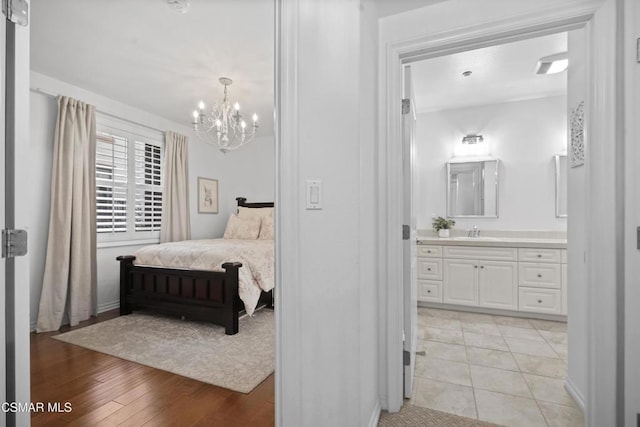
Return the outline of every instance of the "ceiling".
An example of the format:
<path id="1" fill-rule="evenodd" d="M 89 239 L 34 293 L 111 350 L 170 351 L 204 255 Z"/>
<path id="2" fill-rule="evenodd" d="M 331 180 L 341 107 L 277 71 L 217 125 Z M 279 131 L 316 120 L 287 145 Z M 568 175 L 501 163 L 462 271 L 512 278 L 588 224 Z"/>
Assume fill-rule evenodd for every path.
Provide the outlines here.
<path id="1" fill-rule="evenodd" d="M 411 64 L 414 95 L 417 112 L 426 112 L 514 101 L 566 94 L 567 72 L 550 75 L 536 75 L 535 70 L 538 59 L 553 54 L 567 51 L 567 32 L 551 35 L 438 57 L 417 62 Z M 470 69 L 473 73 L 468 77 L 464 77 L 462 73 Z"/>
<path id="2" fill-rule="evenodd" d="M 222 75 L 235 80 L 229 88 L 230 100 L 239 102 L 247 119 L 255 111 L 260 118 L 260 134 L 273 135 L 274 75 L 274 8 L 272 0 L 191 0 L 188 13 L 180 14 L 171 9 L 165 0 L 33 0 L 31 4 L 31 70 L 72 84 L 188 126 L 196 105 L 201 99 L 209 105 L 221 98 L 223 87 L 217 81 Z"/>

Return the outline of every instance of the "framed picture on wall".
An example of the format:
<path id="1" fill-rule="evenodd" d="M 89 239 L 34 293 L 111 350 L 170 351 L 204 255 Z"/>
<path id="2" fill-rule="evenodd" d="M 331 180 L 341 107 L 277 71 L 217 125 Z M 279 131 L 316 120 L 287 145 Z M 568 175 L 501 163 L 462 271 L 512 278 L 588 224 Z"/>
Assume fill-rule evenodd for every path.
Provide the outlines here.
<path id="1" fill-rule="evenodd" d="M 218 214 L 218 180 L 208 178 L 198 177 L 198 213 L 214 214 Z"/>

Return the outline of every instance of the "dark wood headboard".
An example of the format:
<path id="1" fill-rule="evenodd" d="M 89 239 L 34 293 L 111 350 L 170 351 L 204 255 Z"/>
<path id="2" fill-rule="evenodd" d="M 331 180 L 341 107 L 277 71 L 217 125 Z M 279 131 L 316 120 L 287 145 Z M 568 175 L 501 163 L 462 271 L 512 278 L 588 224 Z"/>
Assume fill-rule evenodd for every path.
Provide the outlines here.
<path id="1" fill-rule="evenodd" d="M 274 207 L 274 202 L 251 202 L 253 203 L 246 202 L 247 199 L 243 197 L 238 197 L 237 199 L 236 197 L 237 205 L 238 207 L 257 208 L 261 208 Z"/>

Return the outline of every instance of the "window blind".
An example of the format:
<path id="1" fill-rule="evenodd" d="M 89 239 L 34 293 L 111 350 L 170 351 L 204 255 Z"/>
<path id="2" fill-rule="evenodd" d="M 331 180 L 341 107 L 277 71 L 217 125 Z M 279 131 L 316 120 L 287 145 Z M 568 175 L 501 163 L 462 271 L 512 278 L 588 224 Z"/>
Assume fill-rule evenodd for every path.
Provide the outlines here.
<path id="1" fill-rule="evenodd" d="M 162 163 L 162 151 L 160 146 L 149 142 L 135 141 L 135 231 L 160 231 L 162 212 L 162 173 L 161 169 Z"/>

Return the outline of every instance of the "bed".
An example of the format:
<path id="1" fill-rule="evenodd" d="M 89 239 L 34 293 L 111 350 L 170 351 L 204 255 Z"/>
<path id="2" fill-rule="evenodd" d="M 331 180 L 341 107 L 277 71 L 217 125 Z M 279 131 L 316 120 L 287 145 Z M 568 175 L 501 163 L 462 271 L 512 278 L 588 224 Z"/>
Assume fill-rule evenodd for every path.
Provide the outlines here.
<path id="1" fill-rule="evenodd" d="M 250 240 L 242 241 L 231 239 L 211 239 L 199 241 L 175 242 L 146 247 L 132 255 L 119 256 L 120 268 L 120 315 L 130 314 L 133 310 L 142 309 L 170 315 L 182 316 L 188 319 L 210 322 L 224 327 L 227 335 L 238 333 L 238 319 L 243 313 L 252 314 L 256 306 L 264 305 L 268 308 L 273 308 L 273 261 L 269 272 L 265 257 L 273 256 L 273 240 L 254 241 Z M 237 200 L 238 209 L 254 209 L 273 208 L 273 202 L 250 203 L 240 196 Z M 266 271 L 257 269 L 258 264 L 267 266 Z"/>

